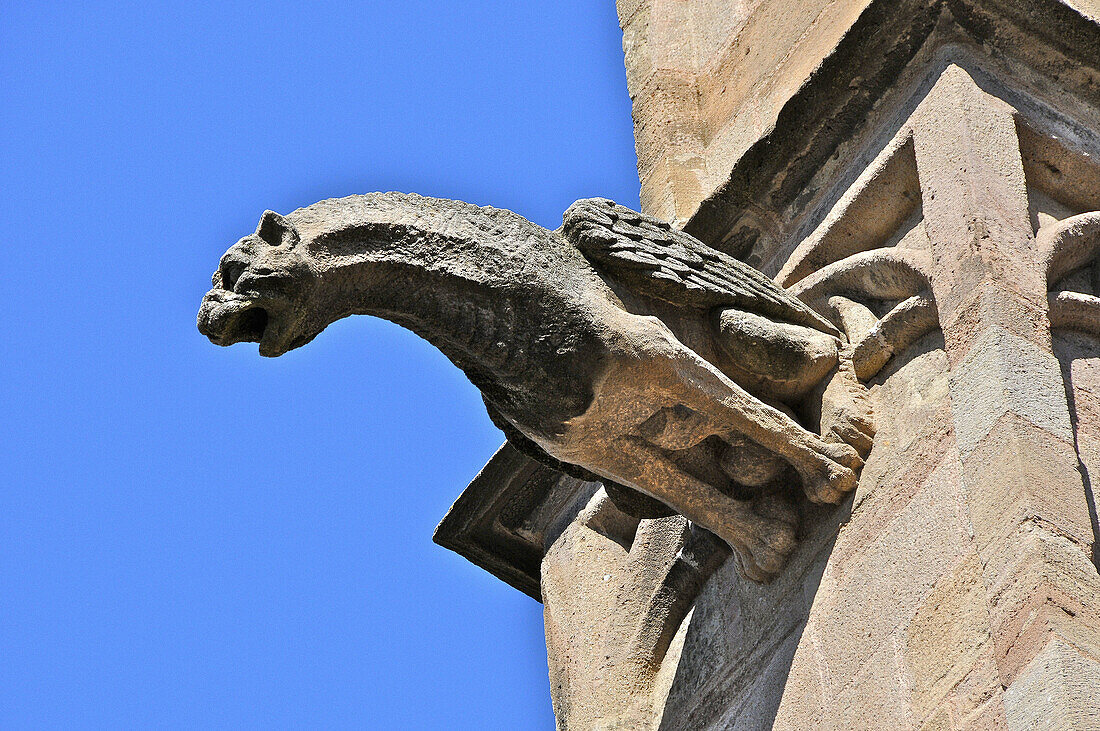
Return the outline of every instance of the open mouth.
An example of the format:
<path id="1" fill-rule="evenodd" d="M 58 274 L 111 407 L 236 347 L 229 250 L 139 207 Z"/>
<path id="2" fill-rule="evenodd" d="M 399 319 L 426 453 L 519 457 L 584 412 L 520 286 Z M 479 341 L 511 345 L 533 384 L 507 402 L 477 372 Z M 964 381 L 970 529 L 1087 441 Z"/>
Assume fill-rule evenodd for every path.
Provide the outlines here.
<path id="1" fill-rule="evenodd" d="M 260 304 L 251 298 L 245 298 L 220 289 L 214 289 L 207 293 L 203 300 L 198 317 L 198 329 L 217 345 L 226 346 L 241 342 L 262 342 L 266 333 L 270 337 L 274 322 L 274 314 L 271 310 L 268 302 Z"/>
<path id="2" fill-rule="evenodd" d="M 245 310 L 235 319 L 236 342 L 260 342 L 269 321 L 269 314 L 263 307 L 255 306 Z"/>
<path id="3" fill-rule="evenodd" d="M 198 314 L 198 329 L 216 345 L 227 346 L 243 342 L 258 343 L 260 356 L 275 357 L 301 346 L 312 340 L 316 333 L 302 331 L 292 316 L 292 309 L 281 300 L 267 297 L 261 300 L 216 288 L 209 291 L 204 298 Z"/>
<path id="4" fill-rule="evenodd" d="M 307 343 L 318 333 L 304 327 L 300 306 L 292 293 L 266 286 L 280 278 L 269 276 L 242 277 L 238 282 L 238 291 L 232 291 L 218 285 L 207 292 L 203 299 L 198 315 L 198 329 L 216 345 L 227 346 L 242 342 L 258 343 L 260 356 L 276 357 Z"/>

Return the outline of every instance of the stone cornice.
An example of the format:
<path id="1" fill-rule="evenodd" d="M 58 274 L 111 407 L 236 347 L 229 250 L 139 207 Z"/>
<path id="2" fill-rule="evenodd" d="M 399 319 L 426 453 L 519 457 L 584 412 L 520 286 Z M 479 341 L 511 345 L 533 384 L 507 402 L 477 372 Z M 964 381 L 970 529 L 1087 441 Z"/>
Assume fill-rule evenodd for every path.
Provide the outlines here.
<path id="1" fill-rule="evenodd" d="M 1067 3 L 1055 0 L 874 0 L 778 115 L 775 124 L 735 162 L 726 183 L 706 198 L 686 223 L 685 230 L 712 245 L 758 264 L 767 261 L 800 226 L 799 218 L 820 205 L 840 168 L 875 136 L 932 63 L 937 49 L 950 45 L 970 45 L 980 54 L 1021 64 L 1056 80 L 1064 91 L 1088 103 L 1100 103 L 1100 24 Z"/>
<path id="2" fill-rule="evenodd" d="M 438 526 L 432 538 L 436 543 L 457 553 L 540 602 L 540 567 L 547 539 L 561 530 L 562 516 L 567 521 L 592 494 L 598 486 L 569 478 L 532 460 L 505 443 L 463 492 Z"/>

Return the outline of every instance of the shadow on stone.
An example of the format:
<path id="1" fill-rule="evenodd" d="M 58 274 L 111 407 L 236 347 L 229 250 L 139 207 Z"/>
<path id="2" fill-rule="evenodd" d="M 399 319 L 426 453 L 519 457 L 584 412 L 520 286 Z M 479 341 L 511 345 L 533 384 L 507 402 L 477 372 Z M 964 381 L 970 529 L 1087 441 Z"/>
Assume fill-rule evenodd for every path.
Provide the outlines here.
<path id="1" fill-rule="evenodd" d="M 1082 444 L 1078 406 L 1078 393 L 1092 394 L 1100 384 L 1091 382 L 1100 379 L 1100 375 L 1089 368 L 1079 368 L 1077 376 L 1082 383 L 1075 383 L 1074 363 L 1100 359 L 1100 339 L 1077 332 L 1054 332 L 1053 337 L 1054 351 L 1061 365 L 1074 436 L 1074 446 L 1077 454 L 1078 470 L 1081 475 L 1094 536 L 1092 555 L 1093 562 L 1100 571 L 1100 526 L 1095 495 L 1088 465 L 1090 461 L 1096 465 L 1098 457 L 1096 446 L 1090 443 Z"/>
<path id="2" fill-rule="evenodd" d="M 772 583 L 761 585 L 738 577 L 735 561 L 726 561 L 705 585 L 669 653 L 680 652 L 659 728 L 663 731 L 712 727 L 772 729 L 821 579 L 841 526 L 851 517 L 851 498 L 839 507 L 822 507 L 803 502 L 800 507 L 802 525 L 809 527 L 786 570 Z"/>

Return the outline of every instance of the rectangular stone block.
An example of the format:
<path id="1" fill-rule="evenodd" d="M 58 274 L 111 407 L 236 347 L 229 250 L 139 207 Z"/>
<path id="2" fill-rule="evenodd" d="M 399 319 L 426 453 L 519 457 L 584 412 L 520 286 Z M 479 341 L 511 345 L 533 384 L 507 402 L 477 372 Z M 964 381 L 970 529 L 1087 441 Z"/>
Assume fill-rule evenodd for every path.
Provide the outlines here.
<path id="1" fill-rule="evenodd" d="M 940 438 L 928 434 L 928 440 L 910 450 L 902 450 L 898 454 L 888 453 L 873 456 L 866 466 L 853 503 L 852 516 L 842 528 L 844 539 L 837 542 L 832 554 L 831 563 L 840 566 L 864 552 L 868 546 L 878 540 L 884 528 L 900 514 L 929 480 L 933 472 L 951 471 L 955 480 L 959 480 L 958 459 L 953 449 L 954 441 L 949 434 Z M 961 515 L 965 512 L 960 499 L 957 512 Z"/>
<path id="2" fill-rule="evenodd" d="M 964 297 L 957 309 L 952 312 L 941 313 L 941 326 L 947 337 L 947 351 L 952 367 L 961 367 L 961 363 L 979 344 L 979 336 L 986 335 L 989 328 L 997 328 L 1017 338 L 1033 343 L 1045 354 L 1051 351 L 1050 325 L 1046 313 L 1048 307 L 1045 296 L 1045 288 L 1040 287 L 1040 293 L 1024 290 L 1018 282 L 985 282 L 980 283 Z"/>
<path id="3" fill-rule="evenodd" d="M 1073 437 L 1061 368 L 1053 354 L 1032 341 L 1020 337 L 999 326 L 993 326 L 982 331 L 971 345 L 965 357 L 953 367 L 950 379 L 956 438 L 964 460 L 990 432 L 994 425 L 1004 414 L 1010 413 L 1050 434 L 1036 436 L 1039 440 L 1053 438 L 1072 444 Z"/>
<path id="4" fill-rule="evenodd" d="M 920 724 L 920 729 L 945 727 L 951 729 L 982 730 L 1005 729 L 1005 719 L 1003 705 L 1003 692 L 998 671 L 991 648 L 982 651 L 972 668 L 958 683 L 945 694 L 939 705 Z"/>
<path id="5" fill-rule="evenodd" d="M 1083 547 L 1063 536 L 1056 535 L 1042 525 L 1027 523 L 1003 547 L 1007 558 L 997 566 L 987 565 L 986 576 L 991 596 L 990 619 L 1003 683 L 1008 684 L 1026 667 L 1053 636 L 1059 636 L 1091 655 L 1100 657 L 1100 577 Z"/>
<path id="6" fill-rule="evenodd" d="M 1077 469 L 1077 456 L 1072 443 L 1055 437 L 1047 430 L 1025 421 L 1014 413 L 1005 413 L 990 429 L 988 434 L 963 461 L 963 479 L 971 524 L 978 552 L 995 576 L 1003 559 L 1012 560 L 1017 555 L 1006 546 L 1025 521 L 1039 521 L 1072 538 L 1082 546 L 1090 546 L 1093 539 L 1092 526 L 1081 476 Z"/>
<path id="7" fill-rule="evenodd" d="M 964 520 L 959 511 L 959 487 L 952 469 L 936 470 L 905 508 L 881 531 L 876 540 L 840 563 L 834 556 L 826 570 L 811 612 L 811 625 L 823 628 L 817 636 L 825 673 L 824 684 L 827 694 L 836 693 L 850 681 L 853 668 L 862 667 L 872 655 L 894 641 L 890 637 L 904 630 L 942 576 L 949 575 L 972 549 Z M 838 541 L 837 551 L 846 537 L 843 531 Z"/>
<path id="8" fill-rule="evenodd" d="M 1096 692 L 1100 685 L 1100 661 L 1096 657 L 1083 654 L 1075 647 L 1058 638 L 1053 638 L 1005 691 L 1004 701 L 1009 730 L 1017 731 L 1094 731 L 1100 728 L 1100 704 Z"/>
<path id="9" fill-rule="evenodd" d="M 953 698 L 956 714 L 973 712 L 994 688 L 1000 688 L 995 666 L 989 662 L 991 672 L 980 673 L 983 657 L 992 660 L 992 641 L 982 568 L 976 553 L 971 552 L 958 564 L 953 572 L 942 577 L 922 604 L 905 630 L 904 658 L 911 677 L 914 716 L 919 719 L 931 719 L 946 700 L 978 670 L 979 683 L 976 688 L 964 688 L 963 697 Z"/>
<path id="10" fill-rule="evenodd" d="M 639 172 L 642 177 L 659 161 L 682 154 L 686 149 L 698 155 L 701 148 L 701 131 L 696 116 L 689 111 L 697 101 L 697 91 L 693 75 L 689 72 L 672 69 L 661 69 L 649 74 L 641 83 L 645 96 L 634 104 L 636 146 L 639 152 Z M 659 138 L 669 154 L 659 156 L 647 155 L 645 150 Z"/>

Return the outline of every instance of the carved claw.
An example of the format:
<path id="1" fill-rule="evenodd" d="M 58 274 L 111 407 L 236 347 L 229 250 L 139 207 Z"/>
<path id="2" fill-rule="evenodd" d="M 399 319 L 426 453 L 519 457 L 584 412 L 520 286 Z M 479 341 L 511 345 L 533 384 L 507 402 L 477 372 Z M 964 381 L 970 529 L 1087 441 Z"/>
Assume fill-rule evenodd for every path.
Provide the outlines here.
<path id="1" fill-rule="evenodd" d="M 822 442 L 819 447 L 822 459 L 816 469 L 802 473 L 804 494 L 812 503 L 839 503 L 847 493 L 855 489 L 858 482 L 858 470 L 863 466 L 863 461 L 854 447 L 843 443 L 828 443 Z"/>
<path id="2" fill-rule="evenodd" d="M 847 411 L 838 414 L 835 422 L 829 425 L 824 436 L 825 440 L 848 444 L 853 447 L 861 457 L 866 457 L 872 448 L 875 432 L 874 424 L 867 415 L 861 414 L 854 411 Z"/>

